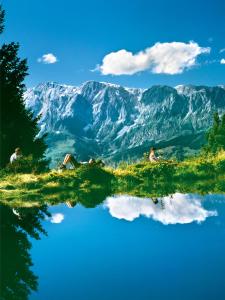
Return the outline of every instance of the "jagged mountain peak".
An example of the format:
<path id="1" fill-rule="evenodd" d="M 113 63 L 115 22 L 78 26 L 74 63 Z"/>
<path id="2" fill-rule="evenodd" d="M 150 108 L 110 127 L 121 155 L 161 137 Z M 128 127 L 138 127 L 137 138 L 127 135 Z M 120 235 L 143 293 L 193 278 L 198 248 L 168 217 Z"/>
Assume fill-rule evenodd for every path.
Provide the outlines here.
<path id="1" fill-rule="evenodd" d="M 41 134 L 49 132 L 48 142 L 50 149 L 59 149 L 64 152 L 73 152 L 74 148 L 84 160 L 93 153 L 99 156 L 108 156 L 122 152 L 169 140 L 182 136 L 196 134 L 206 131 L 211 124 L 213 114 L 216 110 L 223 114 L 225 110 L 225 89 L 221 87 L 212 87 L 187 85 L 181 85 L 174 88 L 166 85 L 154 85 L 147 89 L 129 88 L 104 82 L 88 81 L 77 87 L 51 82 L 41 84 L 25 92 L 24 97 L 26 105 L 37 115 L 42 115 L 39 122 L 41 129 Z"/>
<path id="2" fill-rule="evenodd" d="M 192 93 L 200 92 L 204 92 L 211 91 L 211 92 L 217 90 L 224 89 L 224 87 L 223 85 L 213 86 L 213 87 L 202 85 L 179 85 L 175 87 L 175 88 L 179 94 L 184 94 L 184 95 Z"/>

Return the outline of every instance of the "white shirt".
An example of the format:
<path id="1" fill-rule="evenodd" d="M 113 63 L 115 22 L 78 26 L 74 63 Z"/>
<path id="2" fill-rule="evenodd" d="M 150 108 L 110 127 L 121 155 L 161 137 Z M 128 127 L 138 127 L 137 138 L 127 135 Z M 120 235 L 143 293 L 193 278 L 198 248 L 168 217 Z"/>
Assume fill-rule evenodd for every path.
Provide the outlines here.
<path id="1" fill-rule="evenodd" d="M 149 158 L 150 161 L 153 162 L 158 160 L 158 159 L 155 155 L 154 153 L 150 153 Z"/>
<path id="2" fill-rule="evenodd" d="M 13 153 L 10 158 L 10 163 L 14 163 L 12 162 L 14 161 L 21 157 L 23 155 L 18 155 L 15 153 Z"/>

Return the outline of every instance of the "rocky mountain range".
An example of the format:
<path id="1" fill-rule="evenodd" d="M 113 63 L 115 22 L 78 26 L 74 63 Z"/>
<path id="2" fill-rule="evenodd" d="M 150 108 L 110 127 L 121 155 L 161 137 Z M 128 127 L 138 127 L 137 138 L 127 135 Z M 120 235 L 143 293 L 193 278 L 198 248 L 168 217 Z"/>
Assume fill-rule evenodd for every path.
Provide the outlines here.
<path id="1" fill-rule="evenodd" d="M 197 151 L 204 142 L 205 133 L 212 123 L 213 112 L 217 111 L 221 114 L 225 112 L 225 86 L 219 86 L 211 87 L 203 86 L 181 85 L 174 88 L 160 85 L 151 87 L 147 89 L 128 88 L 108 83 L 92 81 L 88 81 L 78 87 L 48 82 L 27 90 L 24 95 L 26 106 L 33 111 L 35 116 L 40 115 L 40 135 L 48 132 L 47 143 L 49 147 L 46 156 L 53 158 L 53 164 L 61 160 L 64 154 L 68 152 L 74 153 L 81 160 L 86 160 L 90 157 L 102 157 L 109 161 L 132 160 L 141 157 L 153 144 L 162 149 L 167 157 L 178 151 L 193 152 Z"/>

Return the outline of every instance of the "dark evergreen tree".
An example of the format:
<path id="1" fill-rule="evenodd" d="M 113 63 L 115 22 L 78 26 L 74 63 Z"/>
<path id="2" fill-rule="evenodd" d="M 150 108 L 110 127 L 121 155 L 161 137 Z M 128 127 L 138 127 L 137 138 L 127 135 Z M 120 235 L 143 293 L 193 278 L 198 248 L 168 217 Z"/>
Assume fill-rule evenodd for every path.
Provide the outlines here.
<path id="1" fill-rule="evenodd" d="M 178 161 L 183 161 L 185 157 L 184 154 L 184 150 L 182 146 L 178 146 L 175 153 L 175 156 Z"/>
<path id="2" fill-rule="evenodd" d="M 23 97 L 25 86 L 23 82 L 28 70 L 26 58 L 21 60 L 18 56 L 19 44 L 13 42 L 9 44 L 3 44 L 0 50 L 0 119 L 1 123 L 0 130 L 0 168 L 5 166 L 9 161 L 10 153 L 11 155 L 16 147 L 20 147 L 24 155 L 32 154 L 36 158 L 42 158 L 45 150 L 46 150 L 46 146 L 44 142 L 44 137 L 37 139 L 35 138 L 39 131 L 37 124 L 38 119 L 33 117 L 33 114 L 25 108 Z M 3 28 L 4 12 L 0 6 L 0 33 Z"/>
<path id="3" fill-rule="evenodd" d="M 225 113 L 222 117 L 221 124 L 221 143 L 224 150 L 225 148 Z"/>
<path id="4" fill-rule="evenodd" d="M 207 134 L 207 144 L 205 147 L 206 152 L 211 153 L 215 153 L 220 150 L 223 149 L 225 150 L 225 114 L 220 118 L 218 113 L 216 112 L 214 115 L 213 125 L 212 127 Z"/>

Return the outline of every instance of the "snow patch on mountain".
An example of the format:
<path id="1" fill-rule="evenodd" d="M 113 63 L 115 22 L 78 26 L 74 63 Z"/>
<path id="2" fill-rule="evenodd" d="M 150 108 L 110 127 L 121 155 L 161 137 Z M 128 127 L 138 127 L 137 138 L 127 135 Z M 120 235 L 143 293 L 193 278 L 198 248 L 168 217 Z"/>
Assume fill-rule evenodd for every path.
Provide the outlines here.
<path id="1" fill-rule="evenodd" d="M 179 85 L 174 88 L 160 85 L 150 87 L 149 89 L 129 88 L 118 85 L 103 82 L 89 81 L 79 86 L 60 84 L 53 82 L 43 83 L 26 91 L 24 97 L 26 106 L 33 111 L 35 116 L 40 116 L 39 124 L 41 129 L 39 135 L 48 132 L 48 146 L 53 149 L 56 144 L 67 151 L 67 145 L 62 141 L 66 139 L 69 145 L 83 157 L 92 156 L 108 156 L 131 149 L 170 140 L 178 137 L 200 133 L 206 131 L 212 123 L 212 115 L 216 111 L 222 114 L 225 110 L 225 91 L 224 86 L 209 87 L 205 86 Z"/>

